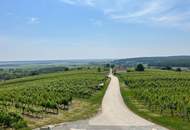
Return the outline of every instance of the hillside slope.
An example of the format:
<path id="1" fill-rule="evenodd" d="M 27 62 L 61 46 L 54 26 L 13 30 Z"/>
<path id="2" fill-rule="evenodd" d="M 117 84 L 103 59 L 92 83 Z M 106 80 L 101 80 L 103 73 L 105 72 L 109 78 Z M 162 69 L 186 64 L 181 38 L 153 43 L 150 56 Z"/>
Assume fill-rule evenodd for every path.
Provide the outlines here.
<path id="1" fill-rule="evenodd" d="M 140 63 L 149 65 L 150 66 L 165 66 L 182 67 L 190 67 L 190 56 L 169 56 L 167 57 L 144 57 L 134 58 L 122 59 L 113 61 L 114 64 L 120 65 L 133 66 Z"/>

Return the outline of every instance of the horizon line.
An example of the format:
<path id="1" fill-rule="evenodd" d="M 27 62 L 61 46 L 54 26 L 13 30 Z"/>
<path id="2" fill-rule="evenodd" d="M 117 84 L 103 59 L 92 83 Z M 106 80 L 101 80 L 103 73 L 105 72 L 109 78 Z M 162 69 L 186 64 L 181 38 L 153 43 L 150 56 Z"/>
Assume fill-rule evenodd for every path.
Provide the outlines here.
<path id="1" fill-rule="evenodd" d="M 80 61 L 95 60 L 114 60 L 127 59 L 140 58 L 144 58 L 159 57 L 187 57 L 189 56 L 190 58 L 190 55 L 167 55 L 163 56 L 136 56 L 132 57 L 120 58 L 96 58 L 98 59 L 94 58 L 88 58 L 74 59 L 50 59 L 44 60 L 46 59 L 41 59 L 37 60 L 39 59 L 24 60 L 9 60 L 5 61 L 7 60 L 3 60 L 1 61 L 0 59 L 0 62 L 32 62 L 33 60 L 33 62 L 37 61 L 35 62 L 46 61 L 77 61 L 82 60 Z"/>

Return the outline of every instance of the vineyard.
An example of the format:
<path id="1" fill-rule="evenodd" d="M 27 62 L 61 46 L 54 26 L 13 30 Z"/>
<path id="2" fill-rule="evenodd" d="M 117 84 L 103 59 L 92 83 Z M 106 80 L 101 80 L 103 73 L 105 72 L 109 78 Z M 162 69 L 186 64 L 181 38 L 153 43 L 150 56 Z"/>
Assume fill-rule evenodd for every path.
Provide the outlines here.
<path id="1" fill-rule="evenodd" d="M 31 118 L 41 119 L 45 118 L 49 114 L 57 115 L 63 111 L 68 111 L 72 105 L 73 100 L 78 99 L 88 99 L 92 97 L 104 87 L 99 85 L 101 83 L 105 83 L 106 79 L 105 77 L 107 72 L 99 72 L 96 70 L 74 70 L 72 71 L 55 73 L 53 74 L 45 74 L 43 75 L 24 78 L 6 81 L 7 82 L 0 83 L 0 127 L 5 128 L 15 128 L 13 129 L 23 128 L 27 126 L 27 122 L 22 119 L 26 117 Z M 18 118 L 12 118 L 16 116 Z"/>
<path id="2" fill-rule="evenodd" d="M 183 122 L 187 122 L 187 125 L 190 121 L 190 73 L 188 72 L 178 72 L 170 71 L 152 70 L 148 70 L 144 72 L 131 72 L 118 74 L 118 77 L 119 75 L 121 81 L 128 87 L 124 89 L 128 93 L 124 95 L 126 96 L 130 95 L 131 97 L 127 99 L 137 100 L 137 102 L 142 105 L 137 106 L 138 109 L 142 109 L 146 108 L 153 113 L 164 116 L 165 117 L 169 117 L 169 119 L 180 120 Z M 182 125 L 182 123 L 180 127 L 180 122 L 177 127 L 177 120 L 174 124 L 174 126 L 176 122 L 176 127 L 174 128 L 180 128 L 180 130 L 183 130 Z M 183 124 L 184 130 L 190 129 L 190 128 L 184 125 Z M 165 124 L 167 122 L 166 119 L 162 118 L 165 120 Z M 125 96 L 124 99 L 126 98 Z M 141 106 L 146 106 L 144 107 Z"/>

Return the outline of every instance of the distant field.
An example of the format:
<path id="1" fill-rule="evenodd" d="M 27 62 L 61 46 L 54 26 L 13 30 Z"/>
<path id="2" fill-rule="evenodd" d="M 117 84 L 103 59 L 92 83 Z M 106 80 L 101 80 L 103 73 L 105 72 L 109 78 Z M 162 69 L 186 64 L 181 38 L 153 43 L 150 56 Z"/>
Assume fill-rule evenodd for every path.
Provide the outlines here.
<path id="1" fill-rule="evenodd" d="M 25 77 L 30 76 L 45 74 L 51 73 L 55 73 L 61 71 L 76 70 L 76 69 L 80 70 L 83 68 L 92 68 L 103 67 L 103 65 L 106 69 L 106 63 L 110 62 L 107 60 L 69 60 L 67 61 L 21 61 L 5 62 L 1 62 L 0 60 L 0 81 L 10 80 L 13 79 Z"/>
<path id="2" fill-rule="evenodd" d="M 39 126 L 67 121 L 87 118 L 91 116 L 97 112 L 99 107 L 107 85 L 108 81 L 106 78 L 107 71 L 98 72 L 97 69 L 86 69 L 84 70 L 77 70 L 47 74 L 36 76 L 5 81 L 0 84 L 0 123 L 2 128 L 10 127 L 15 128 L 20 127 L 24 127 L 27 125 L 31 128 L 39 127 Z M 14 117 L 12 113 L 17 115 L 19 118 L 14 120 L 16 124 L 9 122 L 3 122 L 3 118 L 10 118 Z M 101 83 L 105 83 L 105 86 L 97 86 Z"/>
<path id="3" fill-rule="evenodd" d="M 122 73 L 118 74 L 121 82 L 121 88 L 124 99 L 128 106 L 135 112 L 141 116 L 156 123 L 160 124 L 172 130 L 190 130 L 190 73 L 188 72 L 160 71 L 162 70 L 148 70 L 144 72 L 132 72 Z"/>
<path id="4" fill-rule="evenodd" d="M 25 67 L 29 68 L 34 67 L 42 67 L 46 66 L 46 67 L 50 66 L 48 67 L 57 66 L 63 66 L 63 65 L 67 67 L 73 66 L 77 66 L 92 65 L 100 65 L 108 63 L 112 61 L 111 59 L 84 59 L 82 60 L 43 60 L 39 61 L 41 60 L 27 61 L 0 61 L 0 68 L 21 68 Z"/>

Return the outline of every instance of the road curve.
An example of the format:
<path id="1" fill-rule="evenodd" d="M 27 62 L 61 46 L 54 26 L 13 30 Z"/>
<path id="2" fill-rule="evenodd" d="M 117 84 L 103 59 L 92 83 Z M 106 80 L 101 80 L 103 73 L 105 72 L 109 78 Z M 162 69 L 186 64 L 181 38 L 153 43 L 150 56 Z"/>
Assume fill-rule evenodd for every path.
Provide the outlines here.
<path id="1" fill-rule="evenodd" d="M 56 126 L 58 127 L 53 128 L 53 130 L 167 130 L 167 129 L 148 121 L 138 116 L 131 111 L 129 109 L 125 104 L 121 95 L 120 90 L 119 82 L 118 78 L 111 74 L 109 76 L 111 79 L 110 83 L 103 99 L 102 104 L 102 111 L 98 115 L 91 119 L 87 120 L 74 122 L 70 123 L 66 123 L 62 125 Z"/>

